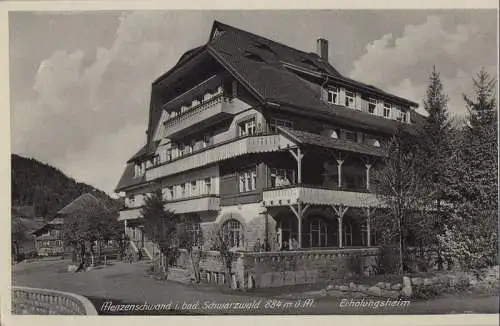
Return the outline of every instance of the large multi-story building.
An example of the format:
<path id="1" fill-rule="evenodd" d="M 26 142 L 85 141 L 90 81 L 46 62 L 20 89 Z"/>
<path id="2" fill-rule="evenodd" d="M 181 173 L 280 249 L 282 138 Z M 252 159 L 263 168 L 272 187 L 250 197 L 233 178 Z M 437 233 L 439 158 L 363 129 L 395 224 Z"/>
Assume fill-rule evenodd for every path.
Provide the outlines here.
<path id="1" fill-rule="evenodd" d="M 370 226 L 370 219 L 378 199 L 370 190 L 370 171 L 384 155 L 383 144 L 400 125 L 409 127 L 421 118 L 415 111 L 418 104 L 343 76 L 328 61 L 328 40 L 318 38 L 315 53 L 304 52 L 216 21 L 206 44 L 186 52 L 174 67 L 153 82 L 146 143 L 128 162 L 115 191 L 125 193 L 127 208 L 120 212 L 120 218 L 136 244 L 145 240 L 140 227 L 140 211 L 146 195 L 161 188 L 167 208 L 178 214 L 197 214 L 201 221 L 201 231 L 209 229 L 214 223 L 224 226 L 233 247 L 243 251 L 252 251 L 257 240 L 267 243 L 270 251 L 278 250 L 293 238 L 300 248 L 315 248 L 370 247 L 376 240 Z"/>

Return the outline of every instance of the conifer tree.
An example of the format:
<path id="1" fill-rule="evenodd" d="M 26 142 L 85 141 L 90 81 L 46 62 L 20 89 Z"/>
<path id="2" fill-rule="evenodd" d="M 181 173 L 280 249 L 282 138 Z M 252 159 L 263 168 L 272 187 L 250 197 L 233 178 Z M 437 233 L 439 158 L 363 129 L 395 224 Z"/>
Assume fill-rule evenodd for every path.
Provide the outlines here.
<path id="1" fill-rule="evenodd" d="M 483 69 L 473 78 L 474 97 L 463 96 L 468 109 L 467 121 L 462 133 L 462 138 L 459 144 L 459 153 L 453 167 L 454 174 L 453 195 L 455 199 L 455 221 L 441 242 L 447 244 L 449 248 L 449 254 L 465 269 L 475 269 L 495 264 L 497 259 L 498 222 L 498 169 L 497 112 L 494 89 L 496 81 Z"/>
<path id="2" fill-rule="evenodd" d="M 424 107 L 428 114 L 424 124 L 420 129 L 419 142 L 418 168 L 421 179 L 428 189 L 426 196 L 431 204 L 432 209 L 428 211 L 422 216 L 423 218 L 418 224 L 420 227 L 417 235 L 420 241 L 421 246 L 433 245 L 437 244 L 437 240 L 436 235 L 445 232 L 443 228 L 449 215 L 446 207 L 443 202 L 449 199 L 450 171 L 451 144 L 452 126 L 449 117 L 447 105 L 448 103 L 448 97 L 444 93 L 443 86 L 440 75 L 434 66 L 429 78 L 429 84 L 426 91 L 426 97 L 424 101 Z M 439 268 L 442 268 L 442 262 L 439 258 Z M 438 248 L 438 256 L 440 257 L 440 248 Z"/>

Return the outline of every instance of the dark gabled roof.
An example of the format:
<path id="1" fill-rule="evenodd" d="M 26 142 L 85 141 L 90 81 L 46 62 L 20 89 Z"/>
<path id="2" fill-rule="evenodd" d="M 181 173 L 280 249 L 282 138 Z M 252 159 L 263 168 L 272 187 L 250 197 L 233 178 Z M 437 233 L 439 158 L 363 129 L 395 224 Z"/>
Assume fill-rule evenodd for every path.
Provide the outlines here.
<path id="1" fill-rule="evenodd" d="M 89 193 L 86 193 L 81 195 L 61 209 L 55 214 L 58 215 L 69 215 L 74 214 L 84 209 L 89 206 L 94 205 L 99 205 L 101 204 L 99 199 L 98 199 L 93 195 Z"/>
<path id="2" fill-rule="evenodd" d="M 321 84 L 328 80 L 344 85 L 359 88 L 368 94 L 374 93 L 383 98 L 387 98 L 412 107 L 419 106 L 416 103 L 391 94 L 373 86 L 361 83 L 341 75 L 328 61 L 323 59 L 315 53 L 301 51 L 252 33 L 215 21 L 213 25 L 209 40 L 206 44 L 192 49 L 184 53 L 174 67 L 154 81 L 153 85 L 166 80 L 167 76 L 177 71 L 182 73 L 182 68 L 203 56 L 212 57 L 241 83 L 262 105 L 275 104 L 270 107 L 322 119 L 326 118 L 337 123 L 383 133 L 394 133 L 401 123 L 396 121 L 336 105 L 327 104 L 321 98 Z M 158 142 L 151 142 L 151 133 L 155 128 L 161 116 L 161 109 L 151 105 L 148 132 L 148 143 L 135 154 L 127 163 L 152 155 L 158 146 Z M 145 182 L 140 178 L 133 178 L 133 167 L 128 164 L 117 186 L 117 190 Z M 411 112 L 412 122 L 421 123 L 423 118 L 415 112 Z M 415 128 L 408 125 L 408 129 Z"/>
<path id="3" fill-rule="evenodd" d="M 119 192 L 124 189 L 132 186 L 140 184 L 145 182 L 145 175 L 143 175 L 139 177 L 134 177 L 134 164 L 132 163 L 128 163 L 130 164 L 127 164 L 125 169 L 116 187 L 115 188 L 115 192 Z"/>
<path id="4" fill-rule="evenodd" d="M 81 195 L 65 206 L 58 211 L 52 219 L 39 228 L 32 233 L 38 234 L 45 229 L 51 226 L 56 225 L 60 225 L 64 223 L 65 217 L 70 216 L 80 216 L 93 207 L 100 207 L 107 211 L 108 207 L 99 199 L 90 193 L 86 193 Z"/>
<path id="5" fill-rule="evenodd" d="M 153 155 L 160 141 L 157 140 L 152 143 L 152 146 L 149 146 L 145 145 L 130 158 L 127 162 L 127 163 L 131 163 L 139 159 Z"/>
<path id="6" fill-rule="evenodd" d="M 298 144 L 303 144 L 339 150 L 348 152 L 359 153 L 372 156 L 384 157 L 386 154 L 382 148 L 366 144 L 341 139 L 337 139 L 312 133 L 284 127 L 278 127 L 282 134 Z"/>
<path id="7" fill-rule="evenodd" d="M 208 44 L 212 45 L 216 42 L 220 42 L 221 39 L 227 39 L 229 34 L 239 36 L 236 38 L 230 37 L 231 41 L 225 49 L 227 52 L 232 53 L 235 51 L 243 52 L 247 50 L 254 50 L 259 49 L 270 54 L 274 54 L 278 60 L 290 63 L 308 69 L 313 69 L 334 75 L 342 76 L 329 62 L 324 60 L 315 53 L 305 52 L 280 43 L 232 26 L 224 24 L 215 20 L 212 30 L 212 35 L 214 30 L 218 30 L 222 32 L 215 38 L 211 37 Z"/>

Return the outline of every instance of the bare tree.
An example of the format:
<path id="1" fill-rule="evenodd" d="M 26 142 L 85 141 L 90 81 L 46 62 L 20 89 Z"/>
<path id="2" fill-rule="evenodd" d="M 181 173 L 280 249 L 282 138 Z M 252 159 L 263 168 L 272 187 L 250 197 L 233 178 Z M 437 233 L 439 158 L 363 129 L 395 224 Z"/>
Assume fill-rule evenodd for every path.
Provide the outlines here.
<path id="1" fill-rule="evenodd" d="M 216 224 L 211 230 L 209 238 L 211 245 L 211 250 L 217 251 L 220 255 L 225 273 L 225 277 L 228 282 L 229 287 L 231 287 L 231 283 L 232 265 L 237 257 L 237 253 L 233 249 L 231 243 L 231 239 L 229 234 L 227 228 L 222 225 Z"/>
<path id="2" fill-rule="evenodd" d="M 377 232 L 381 233 L 382 237 L 389 244 L 397 243 L 399 251 L 397 269 L 400 274 L 407 266 L 407 254 L 409 234 L 417 220 L 418 214 L 425 206 L 425 201 L 426 195 L 423 188 L 416 164 L 417 162 L 415 150 L 415 145 L 413 137 L 400 128 L 390 141 L 386 149 L 387 153 L 382 165 L 375 170 L 373 174 L 373 187 L 382 204 L 384 213 L 379 213 L 373 224 Z"/>
<path id="3" fill-rule="evenodd" d="M 201 281 L 200 268 L 200 263 L 203 256 L 202 246 L 203 236 L 200 226 L 200 220 L 198 215 L 184 215 L 181 219 L 177 226 L 177 236 L 179 243 L 179 247 L 186 249 L 191 265 L 195 282 L 198 283 Z"/>

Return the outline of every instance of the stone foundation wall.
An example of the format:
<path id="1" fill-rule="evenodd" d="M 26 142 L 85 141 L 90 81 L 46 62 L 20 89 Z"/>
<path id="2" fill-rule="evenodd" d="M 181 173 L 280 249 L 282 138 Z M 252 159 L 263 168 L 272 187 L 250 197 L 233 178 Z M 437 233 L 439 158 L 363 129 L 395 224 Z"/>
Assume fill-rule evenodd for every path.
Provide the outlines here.
<path id="1" fill-rule="evenodd" d="M 242 252 L 236 253 L 236 257 L 232 265 L 232 272 L 231 279 L 227 280 L 224 274 L 224 268 L 222 260 L 218 252 L 212 251 L 205 251 L 200 262 L 201 277 L 203 282 L 219 284 L 231 282 L 233 288 L 252 288 L 257 287 L 262 288 L 289 285 L 310 284 L 320 282 L 330 281 L 354 274 L 371 275 L 377 268 L 379 248 L 362 248 L 360 249 L 342 249 L 272 252 Z M 192 267 L 186 251 L 181 251 L 178 261 L 177 267 L 191 271 Z"/>
<path id="2" fill-rule="evenodd" d="M 337 279 L 345 276 L 354 274 L 369 275 L 374 272 L 378 261 L 378 248 L 365 248 L 361 249 L 343 249 L 276 252 L 248 253 L 243 254 L 241 258 L 245 276 L 251 284 L 253 279 L 254 287 L 271 287 L 287 285 L 308 284 Z"/>

